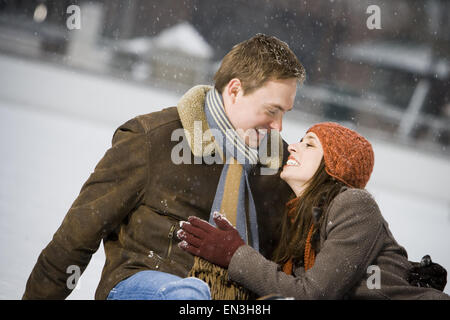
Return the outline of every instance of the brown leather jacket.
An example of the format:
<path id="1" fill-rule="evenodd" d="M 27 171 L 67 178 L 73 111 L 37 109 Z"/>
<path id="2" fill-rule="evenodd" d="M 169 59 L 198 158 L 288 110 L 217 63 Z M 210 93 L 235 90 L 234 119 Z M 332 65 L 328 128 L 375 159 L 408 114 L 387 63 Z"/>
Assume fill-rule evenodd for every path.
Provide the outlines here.
<path id="1" fill-rule="evenodd" d="M 203 112 L 203 106 L 206 93 L 212 87 L 198 86 L 193 88 L 184 95 L 177 106 L 131 119 L 116 130 L 112 140 L 112 147 L 107 151 L 83 186 L 80 192 L 51 241 L 41 253 L 27 283 L 23 299 L 65 299 L 71 292 L 67 285 L 68 278 L 73 273 L 67 273 L 68 266 L 78 266 L 82 273 L 102 241 L 105 249 L 106 261 L 95 296 L 96 299 L 105 299 L 113 287 L 122 280 L 142 270 L 157 270 L 185 277 L 193 265 L 193 256 L 178 248 L 176 232 L 179 228 L 179 221 L 185 220 L 192 215 L 208 220 L 223 164 L 196 164 L 190 148 L 194 136 L 193 121 L 201 119 L 205 131 L 207 126 Z M 273 249 L 278 235 L 276 231 L 286 202 L 292 193 L 288 185 L 279 178 L 279 172 L 272 175 L 261 175 L 258 166 L 249 178 L 258 216 L 261 252 L 268 257 Z M 191 164 L 175 164 L 170 156 L 182 139 L 171 140 L 172 132 L 181 128 L 188 134 L 186 138 Z M 284 164 L 288 155 L 285 151 L 279 160 Z"/>

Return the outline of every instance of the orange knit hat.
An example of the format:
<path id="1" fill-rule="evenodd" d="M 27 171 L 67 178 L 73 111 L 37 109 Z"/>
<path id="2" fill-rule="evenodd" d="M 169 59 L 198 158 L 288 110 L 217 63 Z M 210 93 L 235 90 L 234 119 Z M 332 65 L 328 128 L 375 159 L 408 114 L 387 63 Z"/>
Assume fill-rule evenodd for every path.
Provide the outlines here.
<path id="1" fill-rule="evenodd" d="M 341 181 L 350 187 L 359 188 L 364 188 L 369 180 L 374 164 L 374 154 L 370 142 L 356 132 L 333 122 L 323 122 L 313 126 L 306 132 L 312 132 L 316 134 L 322 145 L 324 153 L 325 169 L 329 175 Z"/>

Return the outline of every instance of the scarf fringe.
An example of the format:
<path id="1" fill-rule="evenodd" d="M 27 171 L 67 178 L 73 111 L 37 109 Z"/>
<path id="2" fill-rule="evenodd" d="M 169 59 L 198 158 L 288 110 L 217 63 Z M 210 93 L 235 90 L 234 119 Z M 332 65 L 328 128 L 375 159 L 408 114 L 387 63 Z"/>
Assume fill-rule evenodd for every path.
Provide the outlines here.
<path id="1" fill-rule="evenodd" d="M 248 300 L 250 297 L 250 291 L 233 281 L 229 280 L 228 270 L 207 261 L 199 257 L 195 257 L 193 266 L 188 275 L 190 277 L 196 277 L 206 282 L 210 288 L 212 300 Z"/>

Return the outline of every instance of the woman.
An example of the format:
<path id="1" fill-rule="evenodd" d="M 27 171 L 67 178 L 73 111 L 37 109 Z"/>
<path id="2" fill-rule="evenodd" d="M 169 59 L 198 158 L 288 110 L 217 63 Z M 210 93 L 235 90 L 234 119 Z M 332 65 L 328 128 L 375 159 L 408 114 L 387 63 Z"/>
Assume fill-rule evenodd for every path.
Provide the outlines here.
<path id="1" fill-rule="evenodd" d="M 236 229 L 220 214 L 213 215 L 218 229 L 197 217 L 190 217 L 188 223 L 184 223 L 178 235 L 182 241 L 179 245 L 182 249 L 228 269 L 229 278 L 260 296 L 276 294 L 297 299 L 450 299 L 447 295 L 435 289 L 411 286 L 407 281 L 408 271 L 412 268 L 404 248 L 397 244 L 373 197 L 364 189 L 370 177 L 374 163 L 374 154 L 370 143 L 357 133 L 336 123 L 327 122 L 314 125 L 300 142 L 288 146 L 290 156 L 280 175 L 290 186 L 297 196 L 288 203 L 282 227 L 280 242 L 274 254 L 274 261 L 267 260 L 258 252 L 244 243 Z"/>

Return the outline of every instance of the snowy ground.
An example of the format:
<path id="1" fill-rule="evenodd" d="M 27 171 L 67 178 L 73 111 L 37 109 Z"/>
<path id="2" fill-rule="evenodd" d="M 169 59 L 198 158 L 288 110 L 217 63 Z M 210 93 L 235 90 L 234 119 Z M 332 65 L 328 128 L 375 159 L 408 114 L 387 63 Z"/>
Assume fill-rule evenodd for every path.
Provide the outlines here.
<path id="1" fill-rule="evenodd" d="M 114 129 L 122 123 L 136 115 L 151 112 L 176 103 L 179 97 L 172 93 L 135 86 L 122 82 L 43 64 L 38 64 L 0 55 L 0 145 L 1 149 L 0 184 L 0 299 L 18 299 L 22 296 L 26 281 L 40 252 L 50 240 L 79 192 L 82 185 L 110 145 Z M 448 179 L 450 175 L 450 161 L 399 147 L 373 141 L 376 158 L 375 170 L 368 188 L 375 196 L 398 242 L 407 248 L 411 260 L 418 260 L 426 253 L 450 271 L 450 255 L 447 247 L 450 242 L 450 196 L 448 192 Z M 93 299 L 104 262 L 104 248 L 100 247 L 80 280 L 80 287 L 70 295 L 68 299 Z M 287 119 L 284 124 L 283 135 L 290 142 L 296 141 L 309 124 Z M 448 285 L 445 292 L 450 293 Z"/>

